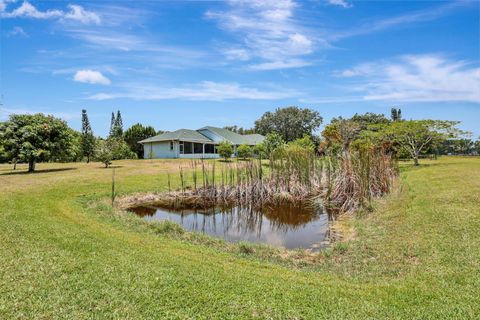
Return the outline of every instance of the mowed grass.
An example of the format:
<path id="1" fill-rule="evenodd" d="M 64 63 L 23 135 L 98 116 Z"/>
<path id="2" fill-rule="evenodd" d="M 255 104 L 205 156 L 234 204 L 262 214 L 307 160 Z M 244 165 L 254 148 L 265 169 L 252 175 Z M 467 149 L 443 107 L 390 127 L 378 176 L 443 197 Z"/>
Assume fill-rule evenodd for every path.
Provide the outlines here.
<path id="1" fill-rule="evenodd" d="M 421 166 L 402 165 L 401 182 L 397 191 L 377 203 L 374 212 L 347 219 L 341 225 L 355 231 L 350 241 L 337 244 L 320 255 L 312 265 L 296 268 L 225 250 L 207 243 L 194 243 L 166 235 L 158 235 L 133 226 L 131 216 L 119 219 L 107 214 L 108 210 L 92 210 L 91 202 L 106 202 L 110 194 L 112 171 L 97 163 L 83 164 L 38 164 L 39 172 L 32 174 L 12 172 L 10 166 L 0 165 L 0 319 L 61 318 L 77 319 L 88 318 L 230 319 L 247 318 L 314 319 L 474 319 L 480 317 L 480 174 L 480 158 L 445 157 L 435 161 L 423 161 Z M 177 170 L 180 160 L 115 161 L 117 187 L 120 194 L 167 190 L 167 172 Z M 174 187 L 178 187 L 178 181 L 172 178 Z"/>

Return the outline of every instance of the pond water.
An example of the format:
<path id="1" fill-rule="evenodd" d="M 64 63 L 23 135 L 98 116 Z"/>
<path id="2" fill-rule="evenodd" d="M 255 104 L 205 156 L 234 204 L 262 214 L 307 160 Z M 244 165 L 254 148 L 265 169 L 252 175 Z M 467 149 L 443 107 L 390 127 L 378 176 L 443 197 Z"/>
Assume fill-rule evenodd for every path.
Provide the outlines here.
<path id="1" fill-rule="evenodd" d="M 246 241 L 267 244 L 290 249 L 297 248 L 303 248 L 315 251 L 327 245 L 331 215 L 319 209 L 286 205 L 264 208 L 260 210 L 253 210 L 248 207 L 239 206 L 224 208 L 177 210 L 144 206 L 128 209 L 148 221 L 163 220 L 171 220 L 183 226 L 186 230 L 205 233 L 215 237 L 219 237 L 231 242 Z"/>

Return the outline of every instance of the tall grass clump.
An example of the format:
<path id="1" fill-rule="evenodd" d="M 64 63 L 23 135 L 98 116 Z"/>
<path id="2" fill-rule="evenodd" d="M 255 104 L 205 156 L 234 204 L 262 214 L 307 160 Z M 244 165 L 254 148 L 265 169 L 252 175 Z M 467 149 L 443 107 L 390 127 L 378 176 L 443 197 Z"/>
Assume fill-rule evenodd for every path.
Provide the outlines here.
<path id="1" fill-rule="evenodd" d="M 162 194 L 157 205 L 178 209 L 185 208 L 208 208 L 214 206 L 242 205 L 252 207 L 272 206 L 282 204 L 303 205 L 307 202 L 319 200 L 326 206 L 344 212 L 349 212 L 358 208 L 369 206 L 373 198 L 381 196 L 390 191 L 396 174 L 395 161 L 380 148 L 362 148 L 345 151 L 339 156 L 319 156 L 313 147 L 293 143 L 276 148 L 269 156 L 268 161 L 257 158 L 247 161 L 224 162 L 218 165 L 216 161 L 192 160 L 190 165 L 179 169 L 180 190 L 172 191 Z"/>

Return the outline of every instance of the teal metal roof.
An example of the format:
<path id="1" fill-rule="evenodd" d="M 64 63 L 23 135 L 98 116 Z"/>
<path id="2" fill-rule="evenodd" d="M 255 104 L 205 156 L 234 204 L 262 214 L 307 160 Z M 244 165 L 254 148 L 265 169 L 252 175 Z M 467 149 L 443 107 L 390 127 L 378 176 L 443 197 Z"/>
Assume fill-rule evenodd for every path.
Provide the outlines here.
<path id="1" fill-rule="evenodd" d="M 145 143 L 176 140 L 183 141 L 190 141 L 207 143 L 211 143 L 213 141 L 205 136 L 194 130 L 186 129 L 180 129 L 175 131 L 170 132 L 166 132 L 162 134 L 139 141 L 139 143 Z"/>
<path id="2" fill-rule="evenodd" d="M 245 144 L 250 145 L 255 145 L 259 144 L 263 142 L 265 138 L 263 135 L 257 134 L 250 134 L 248 135 L 243 135 L 242 138 L 247 142 L 244 142 Z"/>
<path id="3" fill-rule="evenodd" d="M 139 141 L 139 143 L 145 143 L 176 140 L 183 141 L 190 141 L 204 143 L 211 143 L 214 141 L 199 132 L 201 130 L 207 130 L 212 132 L 216 135 L 225 140 L 235 145 L 247 144 L 248 145 L 255 145 L 260 143 L 264 140 L 264 136 L 259 134 L 241 135 L 223 128 L 219 128 L 210 126 L 207 126 L 197 130 L 181 129 L 170 132 L 166 132 L 162 134 L 149 138 Z"/>
<path id="4" fill-rule="evenodd" d="M 264 136 L 258 134 L 242 135 L 223 128 L 214 127 L 210 126 L 206 126 L 198 130 L 208 130 L 223 138 L 233 144 L 238 145 L 244 144 L 251 145 L 255 145 L 262 142 L 264 140 Z"/>

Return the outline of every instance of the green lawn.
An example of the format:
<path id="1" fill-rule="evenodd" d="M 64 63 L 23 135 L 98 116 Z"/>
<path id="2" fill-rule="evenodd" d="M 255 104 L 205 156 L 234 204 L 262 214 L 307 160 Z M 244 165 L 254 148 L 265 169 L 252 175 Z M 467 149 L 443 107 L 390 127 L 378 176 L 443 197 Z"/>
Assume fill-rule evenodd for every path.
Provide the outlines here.
<path id="1" fill-rule="evenodd" d="M 34 174 L 12 173 L 9 166 L 0 165 L 0 319 L 21 318 L 120 318 L 181 318 L 209 319 L 216 318 L 346 319 L 480 319 L 480 171 L 480 158 L 445 158 L 435 161 L 423 161 L 420 167 L 402 166 L 399 190 L 377 204 L 375 212 L 346 220 L 342 224 L 344 228 L 354 230 L 350 241 L 336 245 L 303 267 L 295 267 L 291 264 L 264 260 L 254 255 L 247 255 L 205 242 L 194 242 L 152 232 L 131 215 L 124 218 L 108 210 L 106 205 L 94 206 L 95 202 L 106 202 L 110 193 L 111 170 L 102 168 L 98 163 L 82 164 L 38 164 L 39 172 Z M 117 186 L 121 194 L 166 190 L 166 171 L 178 169 L 179 161 L 138 161 L 116 161 Z"/>

